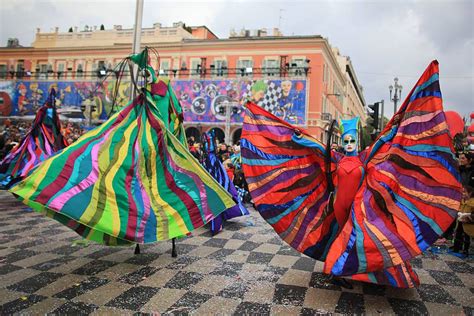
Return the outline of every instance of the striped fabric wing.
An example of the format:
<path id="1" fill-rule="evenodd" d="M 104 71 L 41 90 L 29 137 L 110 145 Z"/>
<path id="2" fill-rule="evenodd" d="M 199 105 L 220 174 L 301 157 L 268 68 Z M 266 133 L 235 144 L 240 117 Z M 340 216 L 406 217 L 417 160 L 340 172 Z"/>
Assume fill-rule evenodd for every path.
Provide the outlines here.
<path id="1" fill-rule="evenodd" d="M 222 230 L 223 225 L 223 221 L 226 220 L 245 215 L 249 215 L 248 211 L 239 199 L 237 191 L 234 185 L 230 179 L 223 165 L 214 152 L 210 151 L 207 154 L 203 162 L 204 167 L 214 179 L 216 179 L 222 187 L 226 189 L 232 197 L 236 205 L 228 209 L 223 212 L 210 223 L 210 229 L 213 235 L 217 234 L 218 232 Z"/>
<path id="2" fill-rule="evenodd" d="M 149 102 L 156 105 L 158 118 L 162 121 L 168 130 L 181 142 L 186 146 L 186 137 L 184 127 L 182 123 L 184 119 L 183 113 L 183 109 L 172 88 L 170 82 L 159 78 L 156 78 L 155 82 L 150 85 L 150 90 L 145 90 L 146 97 Z"/>
<path id="3" fill-rule="evenodd" d="M 256 208 L 264 219 L 273 227 L 280 237 L 297 250 L 319 260 L 324 260 L 331 242 L 335 237 L 338 227 L 333 213 L 324 212 L 329 195 L 325 173 L 324 156 L 324 149 L 314 141 L 315 147 L 311 148 L 303 146 L 292 140 L 295 128 L 252 103 L 248 103 L 243 128 L 241 142 L 242 165 L 246 180 Z"/>
<path id="4" fill-rule="evenodd" d="M 45 160 L 67 146 L 67 142 L 61 133 L 61 125 L 55 108 L 45 105 L 38 110 L 31 128 L 24 138 L 20 142 L 0 163 L 0 180 L 2 187 L 8 188 L 14 184 L 27 176 L 29 172 L 41 162 Z"/>
<path id="5" fill-rule="evenodd" d="M 159 110 L 154 103 L 147 102 L 147 98 L 142 94 L 130 104 L 97 128 L 84 135 L 80 139 L 60 153 L 41 164 L 30 176 L 10 190 L 26 203 L 38 211 L 44 212 L 72 229 L 85 238 L 110 245 L 133 243 L 148 243 L 184 235 L 208 222 L 223 211 L 235 204 L 229 195 L 202 167 L 186 148 L 165 126 L 159 118 Z"/>
<path id="6" fill-rule="evenodd" d="M 334 242 L 329 252 L 324 269 L 326 273 L 345 276 L 377 271 L 404 264 L 408 265 L 407 261 L 427 249 L 452 223 L 460 206 L 461 194 L 461 186 L 451 139 L 443 110 L 438 78 L 438 64 L 435 60 L 427 68 L 397 113 L 392 119 L 371 148 L 361 154 L 361 159 L 365 164 L 366 176 L 357 194 L 351 210 L 351 216 Z"/>

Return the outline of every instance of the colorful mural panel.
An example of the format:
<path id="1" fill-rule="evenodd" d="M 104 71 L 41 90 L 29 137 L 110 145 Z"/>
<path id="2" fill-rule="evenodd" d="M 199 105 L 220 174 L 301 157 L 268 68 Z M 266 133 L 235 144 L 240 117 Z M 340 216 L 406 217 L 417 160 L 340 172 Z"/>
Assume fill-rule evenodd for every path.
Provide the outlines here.
<path id="1" fill-rule="evenodd" d="M 249 99 L 253 101 L 275 115 L 293 124 L 301 125 L 305 125 L 306 93 L 306 80 L 192 80 L 181 81 L 177 80 L 172 83 L 176 94 L 184 107 L 189 110 L 185 113 L 185 121 L 200 122 L 221 122 L 225 121 L 225 113 L 219 111 L 221 107 L 229 107 L 233 110 L 231 116 L 231 122 L 243 122 L 243 112 L 241 106 Z"/>
<path id="2" fill-rule="evenodd" d="M 172 80 L 173 89 L 185 109 L 185 120 L 189 122 L 204 123 L 213 123 L 224 122 L 226 118 L 222 107 L 231 109 L 231 122 L 243 122 L 243 116 L 242 105 L 250 99 L 275 115 L 293 124 L 305 125 L 306 97 L 306 90 L 307 84 L 305 80 L 255 80 L 235 79 L 233 80 Z M 68 118 L 88 119 L 91 107 L 96 108 L 92 115 L 92 119 L 106 120 L 112 110 L 116 81 L 111 81 L 100 83 L 93 81 L 2 81 L 0 85 L 0 116 L 25 116 L 34 115 L 39 107 L 46 101 L 49 92 L 53 87 L 57 92 L 56 105 L 59 113 Z M 129 100 L 130 82 L 122 82 L 118 85 L 115 97 L 115 109 L 125 106 Z"/>

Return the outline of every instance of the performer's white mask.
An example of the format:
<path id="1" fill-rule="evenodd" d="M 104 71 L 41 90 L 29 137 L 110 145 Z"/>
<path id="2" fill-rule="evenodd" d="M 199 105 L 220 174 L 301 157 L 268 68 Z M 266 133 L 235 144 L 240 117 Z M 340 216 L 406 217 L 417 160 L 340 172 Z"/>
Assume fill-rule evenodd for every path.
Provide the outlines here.
<path id="1" fill-rule="evenodd" d="M 357 149 L 357 141 L 351 134 L 344 136 L 343 140 L 343 144 L 344 150 L 346 153 L 352 153 L 356 151 Z"/>

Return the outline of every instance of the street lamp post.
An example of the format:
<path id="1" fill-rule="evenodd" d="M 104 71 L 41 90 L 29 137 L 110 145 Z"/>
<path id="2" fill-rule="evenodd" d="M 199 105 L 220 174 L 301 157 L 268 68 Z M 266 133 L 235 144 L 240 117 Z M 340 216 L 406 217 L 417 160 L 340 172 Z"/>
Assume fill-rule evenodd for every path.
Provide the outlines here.
<path id="1" fill-rule="evenodd" d="M 330 96 L 334 96 L 337 98 L 341 96 L 341 94 L 337 92 L 335 93 L 326 93 L 325 95 L 327 99 Z M 328 113 L 325 115 L 328 120 L 329 121 L 328 126 L 331 126 L 333 119 L 331 114 L 329 113 Z M 329 130 L 328 128 L 327 133 L 327 138 L 330 139 L 334 132 L 334 129 L 332 128 Z M 338 117 L 336 116 L 334 119 L 335 119 Z M 327 115 L 328 114 L 330 115 Z"/>
<path id="2" fill-rule="evenodd" d="M 394 85 L 390 85 L 389 87 L 390 95 L 390 100 L 393 101 L 394 105 L 394 115 L 397 111 L 397 103 L 401 98 L 402 85 L 399 85 L 398 83 L 398 79 L 396 76 L 394 79 Z M 392 95 L 392 91 L 393 93 L 393 98 Z"/>

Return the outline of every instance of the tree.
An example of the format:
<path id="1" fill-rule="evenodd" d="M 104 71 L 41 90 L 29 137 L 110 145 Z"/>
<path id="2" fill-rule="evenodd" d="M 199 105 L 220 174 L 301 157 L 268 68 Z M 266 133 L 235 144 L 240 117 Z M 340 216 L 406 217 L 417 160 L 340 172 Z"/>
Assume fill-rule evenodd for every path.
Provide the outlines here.
<path id="1" fill-rule="evenodd" d="M 72 33 L 73 32 L 73 28 L 71 26 L 68 31 L 68 32 Z"/>
<path id="2" fill-rule="evenodd" d="M 101 24 L 100 29 L 101 30 L 105 30 L 105 28 L 104 24 Z"/>

